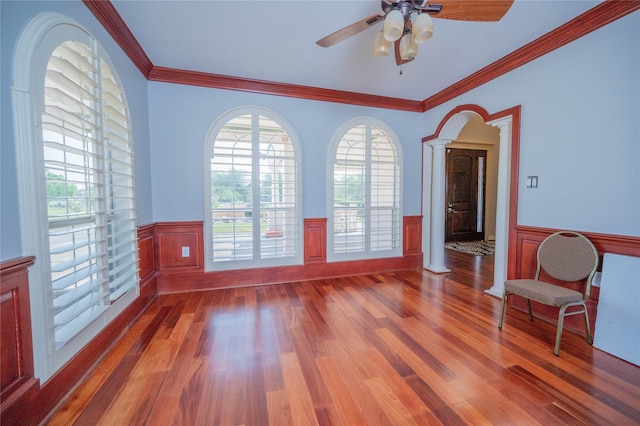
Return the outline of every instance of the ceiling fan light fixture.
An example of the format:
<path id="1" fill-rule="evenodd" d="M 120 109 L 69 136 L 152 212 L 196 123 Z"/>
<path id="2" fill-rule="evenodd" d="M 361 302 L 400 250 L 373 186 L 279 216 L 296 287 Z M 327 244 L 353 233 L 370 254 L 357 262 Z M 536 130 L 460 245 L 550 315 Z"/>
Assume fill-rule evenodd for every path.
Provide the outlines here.
<path id="1" fill-rule="evenodd" d="M 414 42 L 413 42 L 411 33 L 406 33 L 402 38 L 400 42 L 400 55 L 402 60 L 413 60 L 417 56 L 418 52 L 418 45 Z"/>
<path id="2" fill-rule="evenodd" d="M 404 29 L 404 18 L 402 14 L 399 10 L 396 9 L 389 12 L 386 17 L 384 21 L 383 30 L 384 37 L 388 42 L 393 42 L 397 40 L 402 36 Z"/>
<path id="3" fill-rule="evenodd" d="M 385 39 L 382 30 L 375 36 L 374 43 L 373 52 L 375 56 L 384 57 L 389 55 L 391 51 L 391 46 L 392 46 L 391 42 Z"/>
<path id="4" fill-rule="evenodd" d="M 433 33 L 433 22 L 431 18 L 428 13 L 421 13 L 414 18 L 412 25 L 412 33 L 415 43 L 422 43 L 426 41 L 432 37 Z"/>
<path id="5" fill-rule="evenodd" d="M 431 0 L 381 0 L 381 13 L 364 18 L 317 41 L 316 44 L 322 47 L 329 47 L 384 21 L 382 33 L 376 35 L 373 47 L 374 56 L 388 56 L 393 48 L 396 65 L 400 66 L 414 59 L 418 51 L 418 45 L 425 42 L 433 36 L 434 26 L 431 18 L 449 19 L 460 21 L 489 22 L 499 21 L 508 11 L 515 0 L 494 0 L 490 1 L 472 0 L 444 0 L 440 2 L 430 3 Z"/>

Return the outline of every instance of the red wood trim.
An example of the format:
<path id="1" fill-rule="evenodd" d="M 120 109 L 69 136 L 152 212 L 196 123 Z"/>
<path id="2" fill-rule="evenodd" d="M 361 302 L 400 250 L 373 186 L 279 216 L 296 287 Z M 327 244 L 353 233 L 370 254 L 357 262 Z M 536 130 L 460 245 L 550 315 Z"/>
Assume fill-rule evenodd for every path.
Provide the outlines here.
<path id="1" fill-rule="evenodd" d="M 391 258 L 385 258 L 356 261 L 324 263 L 317 262 L 308 264 L 279 267 L 207 272 L 190 272 L 176 273 L 169 271 L 161 273 L 158 279 L 158 290 L 160 294 L 214 289 L 252 286 L 346 276 L 369 273 L 420 268 L 422 264 L 422 254 Z"/>
<path id="2" fill-rule="evenodd" d="M 122 18 L 109 0 L 83 0 L 84 3 L 148 80 L 155 81 L 240 91 L 338 103 L 416 112 L 423 112 L 421 101 L 408 100 L 374 95 L 297 85 L 257 80 L 193 71 L 154 66 Z"/>
<path id="3" fill-rule="evenodd" d="M 31 339 L 30 318 L 23 318 L 23 314 L 29 310 L 29 299 L 21 294 L 19 299 L 21 316 L 20 325 L 23 331 L 28 337 L 23 339 L 22 352 L 25 356 L 24 360 L 23 375 L 28 376 L 30 371 L 31 377 L 22 381 L 20 391 L 15 392 L 5 398 L 5 391 L 10 390 L 3 387 L 2 406 L 0 424 L 40 424 L 53 409 L 66 397 L 69 390 L 74 388 L 97 364 L 105 353 L 122 336 L 157 297 L 157 275 L 154 269 L 141 278 L 140 294 L 135 300 L 50 379 L 40 387 L 39 380 L 33 378 L 33 363 Z M 34 262 L 34 256 L 29 256 L 0 262 L 0 292 L 5 293 L 6 282 L 21 274 L 24 278 L 24 285 L 28 290 L 28 279 L 27 270 Z M 157 224 L 149 224 L 138 228 L 138 236 L 142 239 L 153 238 Z M 146 257 L 154 254 L 140 250 L 141 264 L 148 263 L 155 266 L 155 259 L 149 261 Z M 1 323 L 4 327 L 6 317 L 3 316 Z M 32 354 L 28 360 L 25 354 Z M 164 224 L 166 228 L 172 224 Z M 3 351 L 5 343 L 2 341 Z"/>
<path id="4" fill-rule="evenodd" d="M 329 102 L 416 112 L 423 112 L 421 101 L 416 101 L 352 92 L 327 89 L 308 86 L 296 85 L 236 77 L 193 71 L 154 66 L 148 77 L 149 81 L 154 81 L 239 91 Z"/>
<path id="5" fill-rule="evenodd" d="M 404 253 L 402 257 L 326 263 L 326 218 L 304 218 L 305 244 L 304 265 L 204 272 L 202 259 L 198 265 L 185 266 L 172 264 L 175 259 L 170 256 L 163 257 L 162 253 L 168 250 L 175 252 L 178 248 L 171 239 L 172 236 L 182 237 L 198 233 L 197 241 L 199 257 L 203 251 L 202 229 L 204 224 L 198 221 L 190 222 L 164 222 L 155 224 L 155 233 L 157 240 L 156 252 L 158 253 L 158 292 L 165 293 L 191 291 L 209 289 L 258 285 L 352 275 L 366 273 L 417 268 L 422 265 L 421 240 L 422 216 L 406 216 L 404 220 Z"/>
<path id="6" fill-rule="evenodd" d="M 520 147 L 521 106 L 512 107 L 496 113 L 490 114 L 483 108 L 474 104 L 464 104 L 456 107 L 446 114 L 444 118 L 440 121 L 434 134 L 424 137 L 421 142 L 425 143 L 438 138 L 443 128 L 450 119 L 457 114 L 469 111 L 474 112 L 481 116 L 485 123 L 502 119 L 511 116 L 512 121 L 511 130 L 511 161 L 509 191 L 508 234 L 507 273 L 507 278 L 512 278 L 516 276 L 515 260 L 517 257 L 516 246 L 516 233 L 518 202 L 518 186 Z"/>
<path id="7" fill-rule="evenodd" d="M 437 127 L 435 132 L 431 135 L 423 137 L 421 142 L 425 143 L 438 138 L 443 128 L 450 119 L 454 116 L 462 112 L 474 112 L 478 114 L 482 118 L 485 123 L 489 120 L 490 115 L 485 109 L 478 105 L 472 104 L 464 104 L 458 106 L 454 108 L 448 113 L 445 116 L 440 122 Z M 501 116 L 496 116 L 499 118 Z"/>
<path id="8" fill-rule="evenodd" d="M 34 367 L 31 326 L 28 269 L 34 262 L 34 256 L 27 256 L 0 262 L 0 287 L 1 337 L 0 344 L 2 348 L 0 367 L 2 371 L 0 387 L 0 424 L 19 424 L 12 422 L 19 419 L 13 415 L 18 409 L 19 401 L 32 399 L 39 388 L 39 382 L 34 376 Z"/>
<path id="9" fill-rule="evenodd" d="M 88 373 L 94 368 L 104 355 L 120 338 L 149 306 L 157 296 L 155 283 L 141 288 L 139 297 L 112 321 L 77 354 L 47 381 L 42 386 L 32 399 L 21 399 L 7 414 L 7 419 L 14 419 L 6 424 L 40 424 L 46 417 Z M 5 418 L 3 413 L 2 424 L 5 424 Z"/>
<path id="10" fill-rule="evenodd" d="M 601 3 L 568 22 L 483 68 L 426 99 L 422 103 L 422 110 L 426 111 L 465 93 L 544 55 L 618 19 L 640 9 L 640 1 L 629 1 L 609 0 Z"/>
<path id="11" fill-rule="evenodd" d="M 141 285 L 153 274 L 156 272 L 157 266 L 156 268 L 155 239 L 155 225 L 151 224 L 139 227 L 137 231 L 138 235 L 138 241 L 139 273 L 141 281 Z"/>
<path id="12" fill-rule="evenodd" d="M 588 232 L 584 232 L 580 230 L 573 230 L 583 234 L 592 242 L 600 254 L 609 253 L 640 257 L 640 237 Z M 524 226 L 517 226 L 516 230 L 518 237 L 518 242 L 523 241 L 535 241 L 539 243 L 547 236 L 561 229 Z"/>
<path id="13" fill-rule="evenodd" d="M 544 35 L 432 96 L 422 101 L 418 101 L 312 87 L 265 81 L 154 66 L 117 11 L 109 0 L 82 0 L 147 79 L 156 81 L 241 91 L 347 104 L 416 112 L 424 112 L 473 89 L 583 36 L 628 14 L 640 9 L 640 2 L 632 1 L 609 0 L 602 3 L 552 31 Z"/>
<path id="14" fill-rule="evenodd" d="M 121 17 L 113 5 L 109 0 L 83 0 L 83 2 L 94 15 L 102 25 L 145 77 L 148 78 L 149 74 L 153 67 L 152 63 L 137 40 Z"/>
<path id="15" fill-rule="evenodd" d="M 33 264 L 35 260 L 35 256 L 26 256 L 12 259 L 6 260 L 0 262 L 0 282 L 6 279 L 8 279 L 8 275 L 15 272 L 20 273 L 25 272 Z"/>
<path id="16" fill-rule="evenodd" d="M 326 248 L 327 244 L 326 237 L 326 228 L 327 218 L 304 218 L 304 263 L 326 263 Z"/>
<path id="17" fill-rule="evenodd" d="M 204 259 L 203 222 L 197 221 L 189 222 L 167 222 L 157 223 L 155 229 L 156 250 L 157 256 L 156 263 L 158 272 L 170 270 L 183 272 L 192 271 L 204 271 Z M 182 257 L 182 247 L 189 247 L 189 257 Z"/>
<path id="18" fill-rule="evenodd" d="M 403 256 L 412 255 L 418 255 L 422 253 L 422 216 L 404 216 L 403 221 Z"/>
<path id="19" fill-rule="evenodd" d="M 149 223 L 151 224 L 142 225 L 138 226 L 137 231 L 139 239 L 140 238 L 144 236 L 152 235 L 154 233 L 156 224 L 154 223 Z"/>
<path id="20" fill-rule="evenodd" d="M 531 278 L 535 275 L 537 250 L 541 242 L 549 235 L 561 229 L 524 226 L 516 226 L 515 230 L 517 234 L 515 247 L 516 253 L 515 261 L 511 262 L 515 270 L 512 278 Z M 627 236 L 578 231 L 588 238 L 594 245 L 600 254 L 601 260 L 605 252 L 640 257 L 640 237 Z M 548 306 L 532 302 L 532 309 L 535 315 L 553 323 L 557 323 L 558 308 Z M 592 330 L 595 330 L 595 326 L 599 296 L 599 287 L 592 287 L 590 299 L 587 303 L 589 318 Z M 585 335 L 584 326 L 581 316 L 567 317 L 564 326 Z M 526 302 L 523 298 L 512 296 L 512 305 L 524 311 L 526 310 Z M 558 282 L 547 276 L 541 278 L 577 290 L 581 290 L 581 283 L 566 284 Z M 603 266 L 600 262 L 599 269 Z"/>
<path id="21" fill-rule="evenodd" d="M 507 265 L 507 279 L 511 278 L 515 276 L 515 271 L 516 247 L 515 242 L 517 238 L 516 230 L 518 213 L 518 200 L 520 145 L 521 111 L 521 106 L 516 106 L 500 112 L 493 114 L 489 118 L 490 121 L 511 116 L 512 120 L 511 125 L 511 158 L 510 171 L 509 194 L 508 230 Z"/>

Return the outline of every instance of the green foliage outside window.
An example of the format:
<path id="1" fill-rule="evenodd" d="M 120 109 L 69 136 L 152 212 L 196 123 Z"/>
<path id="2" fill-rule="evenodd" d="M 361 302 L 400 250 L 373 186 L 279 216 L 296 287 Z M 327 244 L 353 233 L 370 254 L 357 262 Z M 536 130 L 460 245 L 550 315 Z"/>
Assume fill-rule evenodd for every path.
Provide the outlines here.
<path id="1" fill-rule="evenodd" d="M 47 171 L 45 179 L 46 179 L 46 190 L 48 199 L 57 198 L 62 198 L 73 197 L 76 195 L 78 188 L 75 184 L 73 184 L 66 182 L 64 176 L 60 175 Z"/>
<path id="2" fill-rule="evenodd" d="M 363 207 L 365 202 L 364 183 L 364 176 L 361 174 L 354 174 L 356 175 L 335 176 L 334 187 L 334 203 L 351 207 Z"/>
<path id="3" fill-rule="evenodd" d="M 214 206 L 224 203 L 246 203 L 251 201 L 251 179 L 250 172 L 234 169 L 226 172 L 216 171 L 211 171 L 212 205 Z"/>

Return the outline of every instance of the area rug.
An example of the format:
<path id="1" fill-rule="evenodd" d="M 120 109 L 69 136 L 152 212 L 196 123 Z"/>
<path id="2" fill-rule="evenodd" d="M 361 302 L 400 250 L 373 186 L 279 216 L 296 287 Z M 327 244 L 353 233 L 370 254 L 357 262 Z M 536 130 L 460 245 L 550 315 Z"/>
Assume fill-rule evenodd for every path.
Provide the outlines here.
<path id="1" fill-rule="evenodd" d="M 467 254 L 478 256 L 493 255 L 495 251 L 495 245 L 494 241 L 472 241 L 468 242 L 451 242 L 445 243 L 445 248 Z"/>

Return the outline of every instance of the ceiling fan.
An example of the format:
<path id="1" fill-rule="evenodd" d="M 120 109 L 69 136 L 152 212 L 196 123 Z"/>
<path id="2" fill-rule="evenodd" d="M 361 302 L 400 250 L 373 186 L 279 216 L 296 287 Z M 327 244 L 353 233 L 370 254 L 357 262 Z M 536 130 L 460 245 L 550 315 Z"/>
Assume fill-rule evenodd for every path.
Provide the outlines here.
<path id="1" fill-rule="evenodd" d="M 388 56 L 393 45 L 397 66 L 414 60 L 418 50 L 418 45 L 431 37 L 433 33 L 433 24 L 430 17 L 443 19 L 477 21 L 499 21 L 511 7 L 514 0 L 381 0 L 382 14 L 373 15 L 354 23 L 331 34 L 317 41 L 318 46 L 328 48 L 377 24 L 384 21 L 383 30 L 377 34 L 374 43 L 374 56 Z"/>

